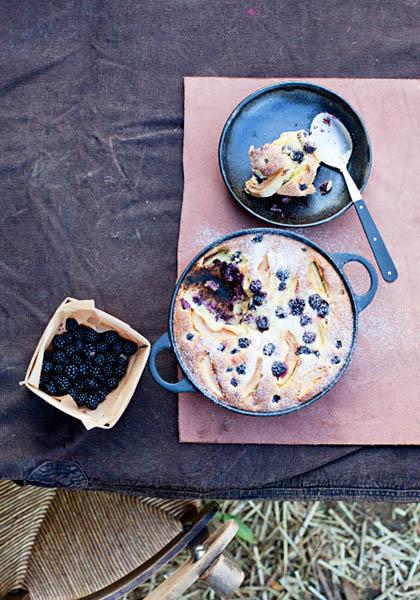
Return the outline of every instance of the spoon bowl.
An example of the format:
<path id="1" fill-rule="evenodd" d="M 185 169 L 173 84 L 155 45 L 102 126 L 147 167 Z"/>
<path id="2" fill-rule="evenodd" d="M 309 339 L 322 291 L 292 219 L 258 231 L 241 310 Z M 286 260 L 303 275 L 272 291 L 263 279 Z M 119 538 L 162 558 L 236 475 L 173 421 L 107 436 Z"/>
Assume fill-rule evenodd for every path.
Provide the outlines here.
<path id="1" fill-rule="evenodd" d="M 335 116 L 325 112 L 317 114 L 313 120 L 311 126 L 311 133 L 317 144 L 317 154 L 321 161 L 328 166 L 338 169 L 341 169 L 343 163 L 347 164 L 353 151 L 353 145 L 351 137 L 346 127 Z"/>

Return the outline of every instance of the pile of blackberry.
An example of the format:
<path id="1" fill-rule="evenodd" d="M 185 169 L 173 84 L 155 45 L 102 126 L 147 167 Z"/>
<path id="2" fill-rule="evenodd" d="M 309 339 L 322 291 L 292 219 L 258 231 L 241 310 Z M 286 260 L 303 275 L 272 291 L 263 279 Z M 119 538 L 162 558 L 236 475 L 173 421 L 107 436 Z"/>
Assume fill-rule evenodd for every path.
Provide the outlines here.
<path id="1" fill-rule="evenodd" d="M 60 335 L 55 335 L 52 341 L 52 349 L 45 352 L 40 382 L 40 389 L 53 396 L 61 396 L 69 394 L 79 407 L 83 406 L 92 410 L 96 409 L 111 391 L 115 389 L 126 372 L 128 364 L 129 356 L 134 355 L 138 348 L 134 342 L 120 337 L 118 333 L 112 330 L 99 333 L 95 330 L 85 325 L 79 325 L 75 319 L 70 318 L 66 320 L 66 331 Z"/>

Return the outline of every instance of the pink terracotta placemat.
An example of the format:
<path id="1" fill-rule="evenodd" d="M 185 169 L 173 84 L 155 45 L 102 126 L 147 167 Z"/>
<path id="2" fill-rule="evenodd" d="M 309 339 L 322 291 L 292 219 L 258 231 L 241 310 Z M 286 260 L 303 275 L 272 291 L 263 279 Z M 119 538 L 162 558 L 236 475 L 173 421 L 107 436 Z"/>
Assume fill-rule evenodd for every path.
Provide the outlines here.
<path id="1" fill-rule="evenodd" d="M 395 261 L 400 274 L 398 281 L 390 285 L 381 280 L 375 300 L 361 315 L 355 354 L 348 370 L 338 384 L 321 400 L 299 412 L 279 417 L 247 417 L 218 407 L 198 393 L 179 394 L 179 436 L 181 442 L 284 444 L 420 444 L 420 196 L 420 171 L 417 151 L 420 138 L 420 120 L 417 115 L 420 104 L 420 82 L 415 80 L 318 79 L 305 79 L 326 86 L 344 97 L 358 110 L 368 129 L 373 148 L 373 168 L 364 196 Z M 184 193 L 178 252 L 178 268 L 179 274 L 195 254 L 211 241 L 229 232 L 262 224 L 247 213 L 229 196 L 218 169 L 217 151 L 220 133 L 229 114 L 244 97 L 265 85 L 286 80 L 213 78 L 185 78 L 184 185 Z M 355 212 L 351 209 L 328 225 L 296 230 L 329 251 L 346 251 L 360 253 L 375 263 Z M 353 266 L 347 271 L 356 292 L 367 288 L 367 277 L 361 267 Z"/>

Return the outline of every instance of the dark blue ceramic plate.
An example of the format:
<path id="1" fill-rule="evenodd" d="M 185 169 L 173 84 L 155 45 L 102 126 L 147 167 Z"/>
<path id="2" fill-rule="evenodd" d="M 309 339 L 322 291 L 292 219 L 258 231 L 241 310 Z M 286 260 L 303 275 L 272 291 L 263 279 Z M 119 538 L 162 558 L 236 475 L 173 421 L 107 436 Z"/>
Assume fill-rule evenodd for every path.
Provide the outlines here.
<path id="1" fill-rule="evenodd" d="M 278 195 L 264 199 L 254 198 L 244 192 L 244 183 L 252 175 L 248 153 L 251 144 L 258 147 L 277 138 L 284 131 L 302 129 L 309 130 L 313 118 L 320 112 L 328 112 L 339 118 L 349 131 L 353 142 L 353 153 L 349 163 L 349 170 L 359 189 L 363 189 L 367 182 L 371 167 L 371 147 L 368 135 L 360 116 L 344 99 L 326 88 L 308 83 L 291 82 L 276 84 L 262 89 L 249 96 L 240 103 L 227 120 L 221 136 L 219 147 L 219 161 L 221 172 L 227 188 L 240 205 L 255 216 L 271 224 L 290 227 L 300 227 L 318 225 L 339 216 L 352 204 L 341 174 L 323 165 L 319 168 L 315 181 L 317 191 L 320 183 L 325 180 L 333 180 L 333 188 L 329 194 L 322 195 L 318 192 L 302 199 L 294 198 L 286 205 Z"/>

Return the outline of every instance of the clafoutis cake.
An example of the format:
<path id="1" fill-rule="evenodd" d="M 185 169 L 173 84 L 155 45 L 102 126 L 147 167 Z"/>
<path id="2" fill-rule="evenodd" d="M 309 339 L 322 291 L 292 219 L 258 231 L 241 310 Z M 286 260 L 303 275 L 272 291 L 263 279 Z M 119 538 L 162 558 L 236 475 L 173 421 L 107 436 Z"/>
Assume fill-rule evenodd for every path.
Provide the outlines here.
<path id="1" fill-rule="evenodd" d="M 251 232 L 222 242 L 209 250 L 195 263 L 184 278 L 176 296 L 174 307 L 174 336 L 181 360 L 193 383 L 218 402 L 245 411 L 269 413 L 291 409 L 309 401 L 332 384 L 345 364 L 352 348 L 354 321 L 352 301 L 342 278 L 332 263 L 313 247 L 291 237 L 270 233 Z"/>

